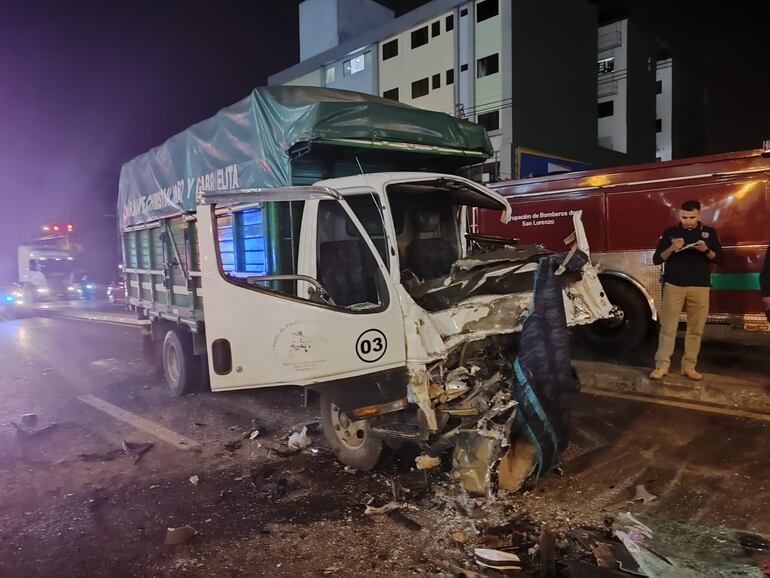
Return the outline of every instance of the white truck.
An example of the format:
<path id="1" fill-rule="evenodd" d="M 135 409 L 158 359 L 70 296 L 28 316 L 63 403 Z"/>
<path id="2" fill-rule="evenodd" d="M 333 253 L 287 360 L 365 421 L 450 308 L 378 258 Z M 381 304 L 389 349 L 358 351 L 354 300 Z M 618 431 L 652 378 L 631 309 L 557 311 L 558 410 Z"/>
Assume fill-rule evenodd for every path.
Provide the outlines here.
<path id="1" fill-rule="evenodd" d="M 483 128 L 458 119 L 354 93 L 316 89 L 284 87 L 256 90 L 250 97 L 123 166 L 120 202 L 127 303 L 148 323 L 146 341 L 161 347 L 164 375 L 172 392 L 183 395 L 205 383 L 214 391 L 293 385 L 318 391 L 324 434 L 336 455 L 343 463 L 365 470 L 375 466 L 384 447 L 416 442 L 430 458 L 451 447 L 458 434 L 475 432 L 491 444 L 484 452 L 484 470 L 512 448 L 509 436 L 518 406 L 512 386 L 519 331 L 533 310 L 535 273 L 551 254 L 538 246 L 522 246 L 468 232 L 467 211 L 482 208 L 499 210 L 503 221 L 511 215 L 507 200 L 486 187 L 448 172 L 392 169 L 436 167 L 455 171 L 462 165 L 479 162 L 491 150 Z M 579 213 L 558 274 L 565 272 L 559 313 L 568 326 L 585 324 L 612 314 L 588 255 Z M 455 450 L 459 468 L 472 471 L 467 484 L 482 493 L 490 489 L 464 455 L 472 438 Z M 387 170 L 364 173 L 369 166 Z"/>
<path id="2" fill-rule="evenodd" d="M 18 246 L 18 287 L 27 303 L 40 300 L 59 299 L 70 299 L 78 297 L 78 287 L 74 284 L 75 260 L 71 252 L 59 248 L 27 244 Z"/>

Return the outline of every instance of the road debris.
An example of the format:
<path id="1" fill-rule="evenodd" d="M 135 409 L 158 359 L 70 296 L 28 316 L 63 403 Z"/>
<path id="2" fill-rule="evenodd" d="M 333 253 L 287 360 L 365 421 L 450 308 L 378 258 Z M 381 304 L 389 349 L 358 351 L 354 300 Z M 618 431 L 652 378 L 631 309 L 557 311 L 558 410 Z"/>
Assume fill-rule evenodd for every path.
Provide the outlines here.
<path id="1" fill-rule="evenodd" d="M 199 484 L 200 480 L 200 479 L 198 475 L 194 475 L 190 477 L 189 478 L 190 483 L 197 486 Z"/>
<path id="2" fill-rule="evenodd" d="M 300 451 L 307 448 L 311 445 L 312 441 L 307 434 L 307 426 L 303 426 L 302 430 L 299 432 L 295 432 L 290 435 L 287 443 L 289 448 L 295 451 Z"/>
<path id="3" fill-rule="evenodd" d="M 34 427 L 37 425 L 38 419 L 37 415 L 33 413 L 29 413 L 21 416 L 21 422 L 23 426 L 28 427 Z"/>
<path id="4" fill-rule="evenodd" d="M 432 469 L 438 467 L 441 463 L 441 458 L 425 455 L 420 455 L 415 459 L 417 470 L 423 470 Z"/>
<path id="5" fill-rule="evenodd" d="M 112 461 L 116 457 L 120 455 L 125 455 L 125 452 L 121 449 L 114 449 L 110 451 L 103 453 L 82 453 L 78 454 L 79 458 L 86 462 L 103 462 Z"/>
<path id="6" fill-rule="evenodd" d="M 147 452 L 155 446 L 152 442 L 137 443 L 129 442 L 124 440 L 122 444 L 122 449 L 125 454 L 134 456 L 134 464 L 136 465 L 144 455 Z"/>
<path id="7" fill-rule="evenodd" d="M 403 504 L 393 501 L 392 501 L 378 507 L 368 505 L 367 504 L 363 515 L 380 515 L 401 508 Z"/>
<path id="8" fill-rule="evenodd" d="M 631 501 L 633 502 L 637 502 L 641 501 L 644 506 L 655 500 L 658 497 L 650 493 L 649 493 L 643 484 L 638 484 L 640 485 L 636 485 L 635 491 L 635 495 Z"/>
<path id="9" fill-rule="evenodd" d="M 165 539 L 165 545 L 177 545 L 186 543 L 195 536 L 197 532 L 191 527 L 186 525 L 181 527 L 176 528 L 168 527 Z"/>
<path id="10" fill-rule="evenodd" d="M 504 571 L 522 570 L 520 558 L 515 554 L 499 550 L 484 548 L 474 548 L 474 554 L 476 563 L 481 567 Z"/>
<path id="11" fill-rule="evenodd" d="M 467 542 L 467 538 L 465 534 L 464 533 L 459 531 L 455 531 L 450 534 L 450 538 L 453 542 L 461 544 L 465 544 Z"/>
<path id="12" fill-rule="evenodd" d="M 326 568 L 322 570 L 322 572 L 324 576 L 326 576 L 334 574 L 340 570 L 340 568 L 336 566 L 331 566 Z"/>
<path id="13" fill-rule="evenodd" d="M 474 571 L 466 569 L 451 562 L 445 561 L 437 561 L 436 564 L 453 575 L 458 578 L 486 578 L 485 576 Z"/>

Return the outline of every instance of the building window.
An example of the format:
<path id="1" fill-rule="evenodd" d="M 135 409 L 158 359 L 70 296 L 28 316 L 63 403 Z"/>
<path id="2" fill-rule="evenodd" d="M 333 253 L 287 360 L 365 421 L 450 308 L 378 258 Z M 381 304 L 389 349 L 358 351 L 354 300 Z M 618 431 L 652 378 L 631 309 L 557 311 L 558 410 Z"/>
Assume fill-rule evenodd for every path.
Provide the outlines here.
<path id="1" fill-rule="evenodd" d="M 662 80 L 657 80 L 656 83 L 656 94 L 661 94 L 662 92 Z"/>
<path id="2" fill-rule="evenodd" d="M 325 73 L 325 85 L 329 85 L 335 82 L 336 72 L 335 66 L 331 65 L 326 68 Z"/>
<path id="3" fill-rule="evenodd" d="M 421 28 L 412 32 L 411 35 L 411 48 L 414 49 L 428 43 L 428 28 L 429 27 L 425 26 Z"/>
<path id="4" fill-rule="evenodd" d="M 476 19 L 477 23 L 481 22 L 494 17 L 498 15 L 498 0 L 485 0 L 476 4 Z"/>
<path id="5" fill-rule="evenodd" d="M 399 101 L 399 90 L 398 88 L 394 88 L 389 90 L 388 90 L 383 93 L 383 98 L 388 99 L 395 101 Z"/>
<path id="6" fill-rule="evenodd" d="M 468 64 L 466 63 L 467 64 L 462 64 L 460 68 L 461 72 L 469 70 L 468 69 Z"/>
<path id="7" fill-rule="evenodd" d="M 382 45 L 382 59 L 383 61 L 394 57 L 398 55 L 398 39 L 394 39 Z"/>
<path id="8" fill-rule="evenodd" d="M 656 119 L 655 124 L 656 129 L 656 133 L 658 133 L 662 132 L 662 119 Z"/>
<path id="9" fill-rule="evenodd" d="M 477 77 L 480 78 L 494 74 L 499 71 L 499 61 L 498 54 L 494 54 L 477 60 Z"/>
<path id="10" fill-rule="evenodd" d="M 435 37 L 439 35 L 440 33 L 440 21 L 436 21 L 431 24 L 431 37 Z"/>
<path id="11" fill-rule="evenodd" d="M 477 123 L 485 128 L 489 132 L 499 129 L 499 111 L 495 111 L 479 114 L 477 117 Z"/>
<path id="12" fill-rule="evenodd" d="M 418 98 L 428 94 L 429 90 L 429 80 L 426 76 L 426 78 L 416 81 L 412 83 L 412 99 Z"/>
<path id="13" fill-rule="evenodd" d="M 365 69 L 365 54 L 361 54 L 361 55 L 346 61 L 343 64 L 343 76 L 347 77 L 359 73 Z"/>
<path id="14" fill-rule="evenodd" d="M 447 69 L 445 77 L 446 75 L 445 83 L 446 85 L 450 85 L 454 83 L 454 69 Z"/>
<path id="15" fill-rule="evenodd" d="M 614 103 L 613 99 L 608 101 L 598 103 L 598 118 L 603 118 L 611 116 L 614 114 Z"/>
<path id="16" fill-rule="evenodd" d="M 449 31 L 453 30 L 454 26 L 454 16 L 455 15 L 451 14 L 445 18 L 445 31 Z"/>
<path id="17" fill-rule="evenodd" d="M 468 10 L 466 9 L 461 9 L 460 13 L 460 17 L 464 17 L 467 16 L 468 12 Z"/>
<path id="18" fill-rule="evenodd" d="M 436 74 L 432 75 L 432 89 L 436 89 L 440 88 L 440 74 Z"/>
<path id="19" fill-rule="evenodd" d="M 614 71 L 614 56 L 609 58 L 603 59 L 598 61 L 598 74 L 606 74 L 610 73 Z"/>

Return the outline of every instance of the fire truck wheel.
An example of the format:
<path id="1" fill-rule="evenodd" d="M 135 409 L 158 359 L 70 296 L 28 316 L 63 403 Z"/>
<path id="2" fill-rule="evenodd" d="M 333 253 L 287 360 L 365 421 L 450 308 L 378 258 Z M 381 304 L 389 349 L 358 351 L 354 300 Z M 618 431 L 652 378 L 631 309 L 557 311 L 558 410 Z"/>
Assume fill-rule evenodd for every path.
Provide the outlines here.
<path id="1" fill-rule="evenodd" d="M 382 440 L 373 436 L 369 429 L 367 420 L 351 421 L 344 412 L 326 396 L 322 394 L 320 398 L 320 406 L 321 422 L 326 440 L 340 462 L 346 465 L 362 471 L 372 470 L 378 464 L 383 448 Z"/>
<path id="2" fill-rule="evenodd" d="M 600 320 L 582 328 L 582 334 L 584 338 L 593 349 L 600 353 L 607 354 L 617 354 L 629 351 L 641 345 L 647 334 L 650 324 L 650 315 L 645 297 L 635 288 L 625 281 L 602 275 L 601 281 L 610 302 L 622 310 L 623 315 L 619 318 L 606 320 Z"/>
<path id="3" fill-rule="evenodd" d="M 193 346 L 191 336 L 180 329 L 174 328 L 167 332 L 163 342 L 162 359 L 165 379 L 169 388 L 174 395 L 179 396 L 195 391 L 199 385 L 200 369 L 201 365 L 200 359 L 193 355 Z"/>

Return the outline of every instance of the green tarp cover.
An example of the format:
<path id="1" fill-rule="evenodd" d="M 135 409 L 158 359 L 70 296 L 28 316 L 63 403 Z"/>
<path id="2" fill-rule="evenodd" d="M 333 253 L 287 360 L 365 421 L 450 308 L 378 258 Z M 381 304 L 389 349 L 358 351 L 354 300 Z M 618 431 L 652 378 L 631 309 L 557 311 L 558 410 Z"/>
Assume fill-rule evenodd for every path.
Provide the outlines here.
<path id="1" fill-rule="evenodd" d="M 320 88 L 282 86 L 255 89 L 248 97 L 169 139 L 161 145 L 131 160 L 122 167 L 119 184 L 118 214 L 123 227 L 195 210 L 195 197 L 198 190 L 220 190 L 236 188 L 286 186 L 292 183 L 291 165 L 288 151 L 296 144 L 326 142 L 342 139 L 357 139 L 362 145 L 374 140 L 417 144 L 468 151 L 468 165 L 480 161 L 479 154 L 490 157 L 492 149 L 484 127 L 441 113 L 424 110 L 361 93 Z"/>

